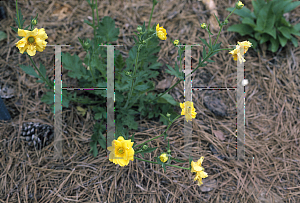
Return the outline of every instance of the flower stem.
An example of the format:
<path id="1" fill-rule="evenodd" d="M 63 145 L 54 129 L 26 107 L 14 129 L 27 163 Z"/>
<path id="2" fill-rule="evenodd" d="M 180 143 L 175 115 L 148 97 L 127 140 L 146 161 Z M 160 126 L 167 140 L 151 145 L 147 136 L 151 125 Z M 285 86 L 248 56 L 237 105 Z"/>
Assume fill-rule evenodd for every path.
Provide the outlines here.
<path id="1" fill-rule="evenodd" d="M 48 82 L 50 81 L 46 80 L 46 79 L 42 74 L 38 68 L 36 66 L 30 55 L 27 54 L 29 57 L 36 70 L 37 70 L 39 74 L 42 78 L 44 81 L 45 82 L 46 82 L 49 87 L 53 89 L 54 85 Z"/>
<path id="2" fill-rule="evenodd" d="M 170 122 L 166 130 L 160 135 L 155 137 L 140 144 L 135 146 L 134 149 L 147 143 L 164 135 L 164 133 L 168 131 L 168 130 L 175 120 L 176 120 L 182 115 L 177 116 L 172 122 Z"/>
<path id="3" fill-rule="evenodd" d="M 133 157 L 138 160 L 143 161 L 150 163 L 156 164 L 160 164 L 160 163 L 147 160 L 136 157 Z M 189 168 L 182 167 L 170 164 L 164 164 L 167 166 L 176 167 L 177 168 L 189 170 Z"/>
<path id="4" fill-rule="evenodd" d="M 153 0 L 153 4 L 151 13 L 150 18 L 148 24 L 148 30 L 149 30 L 151 22 L 152 16 L 154 9 L 155 5 Z"/>
<path id="5" fill-rule="evenodd" d="M 94 10 L 94 0 L 92 0 L 92 6 L 93 4 L 92 9 L 93 24 L 94 32 L 94 36 L 96 36 L 95 23 Z M 97 1 L 98 0 L 96 0 L 96 1 Z"/>
<path id="6" fill-rule="evenodd" d="M 220 33 L 222 29 L 223 25 L 220 27 L 220 29 L 218 35 L 214 43 L 214 45 L 215 45 L 220 35 Z M 224 21 L 228 20 L 228 19 L 236 9 L 235 7 L 234 9 L 227 17 Z"/>

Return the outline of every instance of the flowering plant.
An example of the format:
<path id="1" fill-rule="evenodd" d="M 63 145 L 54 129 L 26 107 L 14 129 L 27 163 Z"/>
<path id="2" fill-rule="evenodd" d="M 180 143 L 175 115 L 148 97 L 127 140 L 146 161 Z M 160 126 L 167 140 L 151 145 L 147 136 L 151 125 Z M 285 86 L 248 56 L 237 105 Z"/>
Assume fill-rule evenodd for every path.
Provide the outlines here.
<path id="1" fill-rule="evenodd" d="M 161 64 L 157 62 L 158 57 L 154 55 L 160 51 L 158 42 L 167 40 L 167 32 L 165 28 L 157 23 L 150 27 L 152 15 L 157 0 L 153 0 L 152 10 L 147 29 L 144 22 L 142 26 L 138 26 L 135 41 L 135 45 L 129 52 L 129 56 L 125 62 L 119 51 L 114 51 L 115 79 L 115 100 L 116 126 L 114 139 L 111 147 L 107 148 L 110 152 L 109 161 L 121 166 L 126 166 L 135 159 L 153 163 L 159 164 L 166 170 L 165 166 L 170 166 L 189 170 L 197 173 L 195 178 L 201 186 L 202 179 L 208 176 L 202 165 L 204 157 L 200 158 L 196 163 L 192 161 L 192 156 L 187 160 L 172 158 L 169 140 L 167 149 L 154 159 L 158 162 L 155 162 L 135 157 L 139 154 L 152 153 L 157 148 L 149 148 L 146 143 L 163 136 L 167 139 L 167 132 L 170 126 L 183 114 L 188 122 L 195 118 L 197 113 L 192 101 L 187 101 L 180 103 L 174 100 L 168 92 L 200 67 L 206 66 L 208 62 L 214 62 L 208 59 L 222 50 L 230 50 L 234 59 L 244 61 L 242 56 L 252 44 L 248 42 L 240 42 L 233 51 L 231 48 L 219 49 L 221 43 L 217 43 L 222 27 L 228 23 L 228 18 L 234 11 L 222 22 L 216 17 L 221 30 L 213 43 L 209 26 L 202 22 L 201 27 L 209 33 L 209 41 L 199 38 L 204 43 L 202 55 L 199 60 L 198 66 L 189 74 L 185 76 L 182 70 L 182 54 L 185 49 L 177 39 L 173 41 L 174 46 L 178 48 L 180 67 L 175 63 L 175 69 L 168 65 L 167 73 L 175 76 L 179 79 L 177 83 L 163 93 L 158 95 L 154 91 L 154 83 L 150 79 L 156 77 Z M 118 40 L 119 29 L 115 28 L 115 22 L 109 17 L 104 17 L 100 22 L 97 9 L 97 2 L 86 0 L 92 9 L 93 17 L 93 22 L 83 21 L 93 28 L 94 34 L 94 39 L 78 39 L 86 53 L 83 61 L 75 54 L 73 55 L 62 53 L 63 68 L 69 70 L 68 76 L 78 80 L 79 86 L 84 88 L 103 87 L 107 86 L 106 65 L 108 61 L 108 55 L 104 47 L 100 45 Z M 38 24 L 37 17 L 31 20 L 31 30 L 26 30 L 30 27 L 23 29 L 23 21 L 21 12 L 17 7 L 16 0 L 17 20 L 18 29 L 12 27 L 19 35 L 20 40 L 17 44 L 21 54 L 27 54 L 35 68 L 28 66 L 19 66 L 28 74 L 40 79 L 38 82 L 45 82 L 49 91 L 41 98 L 45 103 L 53 105 L 54 101 L 53 94 L 53 83 L 46 75 L 45 67 L 41 64 L 39 70 L 31 57 L 45 49 L 47 44 L 47 38 L 46 29 L 32 29 Z M 62 106 L 68 108 L 70 102 L 78 103 L 77 110 L 83 117 L 88 110 L 79 105 L 88 105 L 93 112 L 95 120 L 101 120 L 101 122 L 96 122 L 90 144 L 91 148 L 90 152 L 96 157 L 98 153 L 98 142 L 102 148 L 106 148 L 106 138 L 102 135 L 105 131 L 106 111 L 105 105 L 107 96 L 105 91 L 87 91 L 88 97 L 79 96 L 75 93 L 67 93 L 63 89 L 62 94 Z M 136 115 L 150 119 L 159 118 L 167 127 L 164 133 L 140 144 L 134 143 L 134 133 L 129 139 L 128 130 L 137 130 L 138 125 L 136 121 Z M 170 161 L 179 162 L 189 161 L 189 168 L 172 165 Z M 175 106 L 181 107 L 181 115 L 173 111 Z M 95 22 L 94 12 L 95 8 L 97 13 L 97 22 Z M 238 3 L 236 9 L 242 8 L 242 4 Z M 95 98 L 92 102 L 91 96 Z"/>

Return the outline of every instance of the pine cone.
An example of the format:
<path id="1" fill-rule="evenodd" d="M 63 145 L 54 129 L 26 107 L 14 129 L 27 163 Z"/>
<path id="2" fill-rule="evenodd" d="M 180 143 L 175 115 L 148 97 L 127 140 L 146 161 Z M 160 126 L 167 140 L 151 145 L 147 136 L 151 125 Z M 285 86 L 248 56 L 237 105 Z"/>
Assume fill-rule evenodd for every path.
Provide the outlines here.
<path id="1" fill-rule="evenodd" d="M 42 149 L 43 147 L 47 146 L 53 141 L 54 135 L 54 131 L 53 127 L 48 125 L 44 124 L 30 122 L 28 123 L 23 123 L 21 134 L 21 135 L 27 144 L 30 148 Z"/>

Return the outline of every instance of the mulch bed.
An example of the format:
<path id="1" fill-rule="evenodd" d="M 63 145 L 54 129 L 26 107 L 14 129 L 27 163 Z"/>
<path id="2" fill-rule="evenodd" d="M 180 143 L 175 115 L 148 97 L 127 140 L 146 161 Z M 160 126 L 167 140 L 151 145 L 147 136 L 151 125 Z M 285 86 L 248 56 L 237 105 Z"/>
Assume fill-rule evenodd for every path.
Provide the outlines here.
<path id="1" fill-rule="evenodd" d="M 193 91 L 193 100 L 197 115 L 193 122 L 192 147 L 194 157 L 205 157 L 203 165 L 209 176 L 203 180 L 203 185 L 199 187 L 193 180 L 195 176 L 190 171 L 168 167 L 165 173 L 160 166 L 135 160 L 125 167 L 118 167 L 107 159 L 105 150 L 101 150 L 95 159 L 89 152 L 89 141 L 93 132 L 94 117 L 78 115 L 74 103 L 68 108 L 63 108 L 63 159 L 57 160 L 53 159 L 54 148 L 52 144 L 40 150 L 30 150 L 20 138 L 22 124 L 26 122 L 37 122 L 54 126 L 54 116 L 49 106 L 39 101 L 45 89 L 43 84 L 36 83 L 36 79 L 26 74 L 19 68 L 18 64 L 30 65 L 30 60 L 19 52 L 15 45 L 18 40 L 9 26 L 17 27 L 14 21 L 15 13 L 15 1 L 0 1 L 6 12 L 6 18 L 1 20 L 0 30 L 7 32 L 8 38 L 0 42 L 0 82 L 14 88 L 13 96 L 3 100 L 13 120 L 0 123 L 0 186 L 0 202 L 147 202 L 300 202 L 300 150 L 299 146 L 300 114 L 300 71 L 299 67 L 300 47 L 294 48 L 290 43 L 275 53 L 250 48 L 245 58 L 245 77 L 250 81 L 245 90 L 246 113 L 245 134 L 245 161 L 235 160 L 236 152 L 236 92 L 231 90 Z M 63 47 L 61 51 L 76 54 L 83 60 L 85 53 L 77 38 L 88 38 L 93 36 L 92 29 L 82 21 L 91 17 L 92 13 L 86 1 L 73 0 L 33 1 L 20 1 L 18 5 L 26 19 L 25 24 L 38 13 L 38 28 L 46 28 L 48 45 L 69 43 L 70 47 Z M 157 23 L 167 28 L 168 38 L 177 39 L 184 44 L 203 44 L 198 37 L 208 39 L 208 34 L 200 28 L 200 23 L 206 22 L 212 15 L 201 1 L 177 1 L 160 1 L 154 10 L 152 24 Z M 149 19 L 152 5 L 151 0 L 128 0 L 110 1 L 98 1 L 99 17 L 110 16 L 116 21 L 116 27 L 120 28 L 120 34 L 117 43 L 125 46 L 116 48 L 126 57 L 134 42 L 133 38 L 136 27 Z M 196 71 L 192 82 L 200 86 L 221 86 L 235 84 L 236 64 L 228 53 L 223 51 L 211 58 L 216 62 Z M 184 120 L 182 116 L 168 131 L 173 158 L 183 156 L 184 142 L 183 128 Z M 139 131 L 135 134 L 137 144 L 161 134 L 167 127 L 156 121 L 140 119 Z M 159 62 L 174 66 L 177 55 L 171 41 L 160 42 Z M 54 49 L 47 47 L 43 53 L 38 52 L 34 58 L 37 63 L 41 62 L 47 67 L 47 75 L 53 76 Z M 219 39 L 224 48 L 243 40 L 238 34 L 226 32 L 226 26 Z M 234 5 L 233 1 L 216 0 L 217 13 L 222 20 L 229 14 L 225 9 Z M 159 147 L 155 152 L 144 157 L 151 160 L 165 149 L 168 144 L 162 138 L 151 142 L 150 147 Z M 183 103 L 183 82 L 169 93 L 178 101 Z M 177 81 L 165 72 L 166 65 L 161 68 L 159 77 L 154 80 L 157 84 L 166 78 L 171 81 L 170 87 Z M 217 94 L 223 109 L 215 110 L 209 109 L 209 98 L 213 101 Z M 290 13 L 289 18 L 293 25 L 300 22 L 299 7 Z M 196 65 L 202 51 L 202 47 L 192 47 L 192 55 Z M 237 16 L 233 15 L 229 20 L 229 25 L 239 23 Z M 244 0 L 245 6 L 252 9 L 251 0 Z M 156 92 L 163 92 L 165 87 L 160 90 L 158 85 Z M 188 167 L 188 163 L 183 163 L 178 166 Z"/>

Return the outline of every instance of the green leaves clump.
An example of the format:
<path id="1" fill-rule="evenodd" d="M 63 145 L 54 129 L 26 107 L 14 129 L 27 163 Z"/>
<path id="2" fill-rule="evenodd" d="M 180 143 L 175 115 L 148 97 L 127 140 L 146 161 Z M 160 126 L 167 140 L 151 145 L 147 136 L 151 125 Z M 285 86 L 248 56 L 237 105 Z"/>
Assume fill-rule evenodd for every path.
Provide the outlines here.
<path id="1" fill-rule="evenodd" d="M 252 12 L 248 9 L 244 7 L 240 10 L 235 10 L 235 14 L 239 15 L 241 18 L 242 24 L 238 24 L 230 26 L 227 30 L 228 31 L 238 32 L 241 36 L 248 35 L 253 38 L 248 38 L 255 48 L 259 42 L 259 44 L 268 43 L 268 49 L 273 52 L 277 51 L 280 44 L 283 48 L 290 40 L 296 48 L 298 46 L 298 42 L 296 38 L 291 35 L 300 36 L 300 24 L 293 26 L 284 18 L 283 14 L 291 11 L 300 5 L 300 1 L 291 2 L 293 0 L 275 0 L 271 1 L 257 0 L 256 1 L 252 0 L 254 11 Z M 227 11 L 233 11 L 234 8 L 228 8 Z"/>

